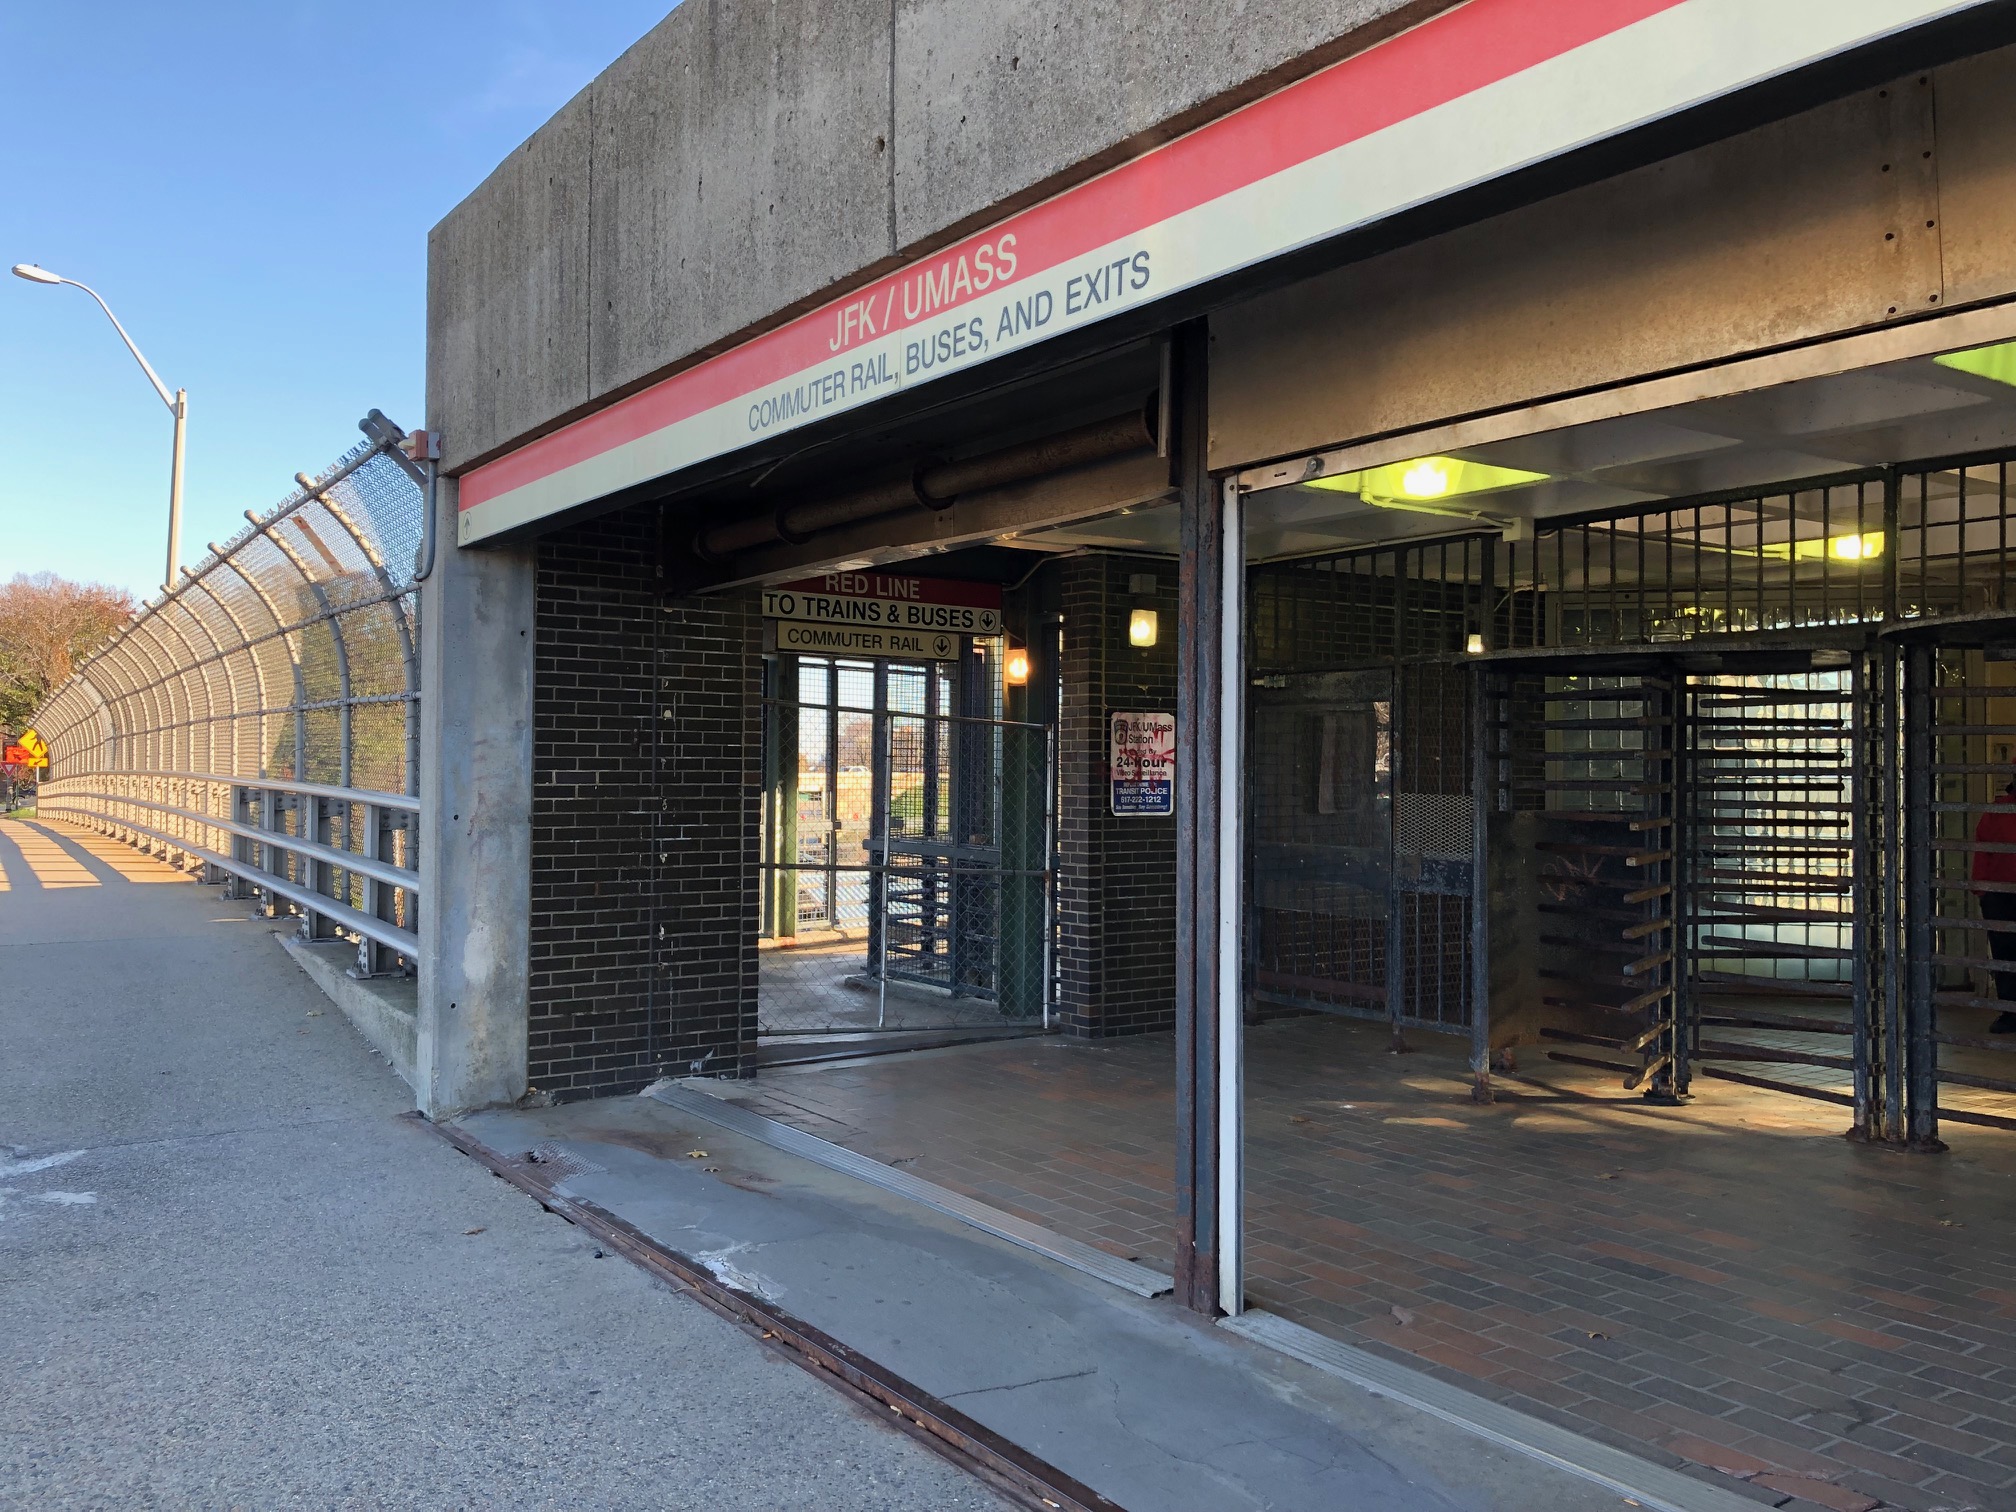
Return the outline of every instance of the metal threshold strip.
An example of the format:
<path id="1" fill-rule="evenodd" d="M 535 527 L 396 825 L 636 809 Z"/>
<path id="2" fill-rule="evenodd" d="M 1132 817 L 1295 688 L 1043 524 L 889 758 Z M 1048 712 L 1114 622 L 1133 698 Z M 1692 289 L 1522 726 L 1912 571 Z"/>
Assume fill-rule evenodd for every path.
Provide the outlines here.
<path id="1" fill-rule="evenodd" d="M 665 1080 L 646 1090 L 646 1096 L 731 1131 L 924 1205 L 983 1231 L 1147 1298 L 1172 1291 L 1173 1277 L 1113 1255 L 775 1120 L 741 1107 L 689 1085 Z"/>
<path id="2" fill-rule="evenodd" d="M 1281 1317 L 1261 1311 L 1249 1311 L 1240 1316 L 1219 1319 L 1219 1326 L 1376 1394 L 1393 1399 L 1507 1448 L 1605 1487 L 1656 1512 L 1758 1512 L 1758 1501 L 1601 1443 L 1447 1383 L 1425 1373 L 1337 1341 Z"/>
<path id="3" fill-rule="evenodd" d="M 1079 1512 L 1124 1512 L 1117 1504 L 912 1383 L 758 1296 L 723 1282 L 697 1262 L 659 1243 L 631 1224 L 594 1203 L 560 1194 L 539 1168 L 507 1157 L 454 1125 L 434 1124 L 418 1112 L 405 1115 L 539 1201 L 547 1210 L 591 1234 L 611 1250 L 783 1350 L 791 1359 L 864 1405 L 889 1409 L 888 1421 L 1027 1508 Z"/>

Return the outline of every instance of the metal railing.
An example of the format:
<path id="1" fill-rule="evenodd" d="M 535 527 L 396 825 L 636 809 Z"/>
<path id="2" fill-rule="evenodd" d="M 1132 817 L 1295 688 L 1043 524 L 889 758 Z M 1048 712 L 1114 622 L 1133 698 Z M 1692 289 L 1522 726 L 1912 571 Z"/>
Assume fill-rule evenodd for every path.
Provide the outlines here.
<path id="1" fill-rule="evenodd" d="M 399 449 L 405 436 L 375 411 L 361 425 L 368 439 L 315 479 L 298 473 L 299 490 L 204 557 L 82 665 L 34 717 L 49 746 L 51 767 L 38 796 L 38 814 L 86 825 L 225 884 L 228 896 L 255 896 L 268 914 L 297 913 L 308 938 L 348 938 L 359 944 L 358 976 L 404 972 L 417 958 L 421 880 L 418 846 L 419 617 L 415 559 L 424 535 L 424 472 Z"/>

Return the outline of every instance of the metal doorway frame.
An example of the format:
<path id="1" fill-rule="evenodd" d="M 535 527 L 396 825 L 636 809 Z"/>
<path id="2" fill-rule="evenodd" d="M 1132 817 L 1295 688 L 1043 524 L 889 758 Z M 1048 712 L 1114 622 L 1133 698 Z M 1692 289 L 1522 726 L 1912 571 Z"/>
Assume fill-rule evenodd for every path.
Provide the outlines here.
<path id="1" fill-rule="evenodd" d="M 974 1017 L 984 1004 L 1004 1021 L 1048 1030 L 1055 1008 L 1056 775 L 1054 727 L 1000 719 L 994 700 L 970 685 L 992 677 L 995 660 L 969 648 L 957 664 L 780 653 L 766 671 L 760 905 L 765 940 L 794 939 L 800 923 L 823 923 L 853 967 L 828 973 L 873 993 L 873 1021 L 862 1021 L 855 1005 L 826 1012 L 763 1002 L 762 1034 L 795 1036 L 982 1027 Z M 766 946 L 759 995 L 790 991 L 776 946 Z M 816 834 L 801 834 L 799 773 L 815 773 Z M 892 981 L 901 991 L 906 1023 L 890 1023 Z M 814 912 L 805 912 L 806 874 L 813 878 Z M 946 999 L 942 1011 L 916 997 L 919 991 Z M 823 996 L 824 979 L 796 987 Z M 847 844 L 859 844 L 858 858 L 841 854 Z M 808 674 L 819 685 L 805 697 Z"/>

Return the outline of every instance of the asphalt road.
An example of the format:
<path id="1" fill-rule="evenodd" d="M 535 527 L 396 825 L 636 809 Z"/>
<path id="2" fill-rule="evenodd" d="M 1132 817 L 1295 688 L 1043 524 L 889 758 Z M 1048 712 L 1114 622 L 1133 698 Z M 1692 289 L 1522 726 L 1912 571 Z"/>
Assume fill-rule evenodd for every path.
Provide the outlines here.
<path id="1" fill-rule="evenodd" d="M 670 1292 L 398 1115 L 411 1104 L 399 1082 L 246 911 L 109 842 L 51 825 L 0 821 L 0 1451 L 0 1508 L 408 1508 L 929 1509 L 946 1512 L 1006 1505 L 973 1480 L 692 1301 Z"/>

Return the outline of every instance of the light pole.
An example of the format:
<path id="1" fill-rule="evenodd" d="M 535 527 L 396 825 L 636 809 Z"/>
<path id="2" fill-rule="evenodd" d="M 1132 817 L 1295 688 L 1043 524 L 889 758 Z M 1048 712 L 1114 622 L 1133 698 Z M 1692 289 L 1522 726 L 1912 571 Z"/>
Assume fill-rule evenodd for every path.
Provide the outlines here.
<path id="1" fill-rule="evenodd" d="M 103 311 L 173 417 L 173 440 L 167 552 L 163 588 L 172 591 L 177 576 L 182 503 L 187 402 L 186 390 L 177 388 L 172 397 L 165 385 L 103 299 L 95 290 L 80 282 L 62 277 L 34 264 L 16 263 L 11 270 L 15 276 L 34 283 L 76 287 L 90 296 Z"/>

